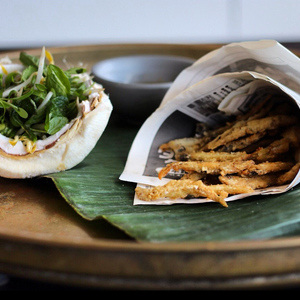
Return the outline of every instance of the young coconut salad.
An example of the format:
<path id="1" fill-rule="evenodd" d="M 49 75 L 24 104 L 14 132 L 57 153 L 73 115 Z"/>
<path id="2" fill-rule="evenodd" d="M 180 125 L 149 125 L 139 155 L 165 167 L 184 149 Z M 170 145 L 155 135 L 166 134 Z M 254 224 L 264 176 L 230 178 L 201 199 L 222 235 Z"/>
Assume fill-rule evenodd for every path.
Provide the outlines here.
<path id="1" fill-rule="evenodd" d="M 102 92 L 102 86 L 94 83 L 89 75 L 84 68 L 78 67 L 73 67 L 65 71 L 55 65 L 51 53 L 43 47 L 40 58 L 28 54 L 25 52 L 20 52 L 19 58 L 20 64 L 12 63 L 8 57 L 0 59 L 0 148 L 9 154 L 22 155 L 45 149 L 55 142 L 71 125 L 70 122 L 79 116 L 91 110 L 92 100 Z"/>

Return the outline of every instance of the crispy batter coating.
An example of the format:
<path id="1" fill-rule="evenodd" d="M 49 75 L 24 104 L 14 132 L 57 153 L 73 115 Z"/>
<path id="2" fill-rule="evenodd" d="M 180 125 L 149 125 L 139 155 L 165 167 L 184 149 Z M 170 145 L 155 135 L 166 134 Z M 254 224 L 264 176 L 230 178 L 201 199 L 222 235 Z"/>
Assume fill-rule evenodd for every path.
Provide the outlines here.
<path id="1" fill-rule="evenodd" d="M 163 186 L 158 186 L 149 188 L 145 188 L 137 187 L 136 192 L 138 198 L 145 201 L 152 201 L 164 198 L 174 199 L 191 197 L 195 198 L 199 197 L 203 197 L 212 200 L 221 204 L 226 207 L 228 206 L 224 199 L 230 194 L 250 193 L 254 190 L 248 185 L 231 186 L 226 184 L 211 185 L 213 186 L 206 185 L 200 180 L 195 181 L 193 180 L 186 179 L 184 180 L 172 180 Z"/>
<path id="2" fill-rule="evenodd" d="M 277 180 L 278 176 L 275 174 L 268 174 L 264 175 L 260 175 L 262 176 L 257 175 L 252 177 L 246 178 L 248 177 L 242 177 L 234 175 L 220 176 L 219 175 L 219 180 L 224 184 L 234 186 L 244 185 L 248 186 L 254 190 L 256 189 L 265 188 L 270 186 L 277 185 Z"/>
<path id="3" fill-rule="evenodd" d="M 218 202 L 224 206 L 228 206 L 224 200 L 229 194 L 224 191 L 220 191 L 219 194 L 209 187 L 204 184 L 201 180 L 196 181 L 190 180 L 173 180 L 162 186 L 153 187 L 148 189 L 137 187 L 136 192 L 138 198 L 145 201 L 151 201 L 163 198 L 177 199 L 180 198 L 184 199 L 184 198 L 192 196 L 193 197 L 204 197 L 214 201 Z"/>
<path id="4" fill-rule="evenodd" d="M 254 164 L 252 165 L 248 168 L 240 172 L 239 174 L 244 177 L 249 177 L 254 175 L 252 174 L 259 175 L 265 175 L 265 174 L 277 172 L 284 171 L 291 169 L 293 167 L 293 163 L 289 162 L 283 162 L 279 161 L 273 162 L 267 162 L 269 161 L 258 164 Z"/>
<path id="5" fill-rule="evenodd" d="M 275 141 L 271 143 L 271 144 L 264 148 L 258 148 L 255 152 L 250 155 L 249 156 L 249 157 L 257 162 L 270 161 L 272 161 L 276 159 L 280 154 L 288 152 L 290 148 L 290 140 L 287 138 L 283 138 Z"/>
<path id="6" fill-rule="evenodd" d="M 290 170 L 279 176 L 277 181 L 277 185 L 281 185 L 289 183 L 294 179 L 298 172 L 300 168 L 300 162 L 299 162 L 293 166 Z"/>
<path id="7" fill-rule="evenodd" d="M 162 186 L 147 188 L 136 187 L 137 197 L 145 201 L 153 201 L 163 198 L 175 199 L 180 198 L 196 198 L 203 197 L 217 202 L 227 207 L 225 199 L 229 195 L 245 193 L 250 193 L 257 189 L 283 185 L 291 182 L 299 172 L 300 166 L 300 118 L 294 114 L 293 108 L 285 103 L 275 107 L 272 101 L 268 102 L 268 97 L 261 103 L 253 107 L 246 115 L 238 116 L 236 120 L 217 129 L 209 130 L 205 124 L 198 127 L 203 129 L 200 137 L 176 139 L 161 145 L 160 150 L 170 149 L 174 151 L 176 162 L 168 164 L 159 172 L 158 176 L 161 180 L 172 170 L 177 171 L 182 170 L 186 173 L 179 180 L 173 180 Z"/>
<path id="8" fill-rule="evenodd" d="M 294 147 L 299 147 L 300 141 L 299 133 L 300 131 L 300 127 L 299 125 L 295 125 L 295 126 L 288 127 L 282 134 L 283 138 L 285 138 L 289 140 L 291 146 Z"/>
<path id="9" fill-rule="evenodd" d="M 227 161 L 217 162 L 196 162 L 192 161 L 180 162 L 174 162 L 169 164 L 159 172 L 158 176 L 160 179 L 166 176 L 172 169 L 175 171 L 183 170 L 187 172 L 191 172 L 191 171 L 195 172 L 202 173 L 217 175 L 221 174 L 222 175 L 240 173 L 245 170 L 249 169 L 251 165 L 254 165 L 254 161 L 250 160 L 244 161 L 237 161 L 233 160 L 228 162 Z"/>
<path id="10" fill-rule="evenodd" d="M 200 152 L 195 152 L 191 153 L 188 155 L 188 159 L 192 161 L 214 161 L 218 162 L 222 161 L 241 160 L 246 160 L 249 158 L 249 154 L 243 151 L 241 152 L 219 152 L 211 151 L 207 152 L 203 151 L 198 151 Z"/>
<path id="11" fill-rule="evenodd" d="M 258 141 L 267 134 L 265 133 L 267 132 L 258 132 L 238 139 L 231 142 L 223 146 L 221 150 L 218 151 L 222 151 L 231 152 L 239 150 L 244 149 L 250 145 Z"/>
<path id="12" fill-rule="evenodd" d="M 172 150 L 174 153 L 175 159 L 180 160 L 188 154 L 198 150 L 210 140 L 210 138 L 206 137 L 199 138 L 195 137 L 190 137 L 192 138 L 185 138 L 172 140 L 167 143 L 162 144 L 159 148 L 162 151 Z"/>
<path id="13" fill-rule="evenodd" d="M 227 130 L 223 133 L 207 144 L 204 148 L 204 150 L 213 150 L 230 142 L 238 139 L 247 135 L 265 131 L 268 130 L 273 130 L 279 127 L 284 126 L 288 126 L 296 124 L 298 120 L 295 116 L 281 115 L 276 115 L 274 116 L 270 116 L 260 119 L 256 119 L 248 121 L 241 121 L 237 123 L 231 128 Z"/>

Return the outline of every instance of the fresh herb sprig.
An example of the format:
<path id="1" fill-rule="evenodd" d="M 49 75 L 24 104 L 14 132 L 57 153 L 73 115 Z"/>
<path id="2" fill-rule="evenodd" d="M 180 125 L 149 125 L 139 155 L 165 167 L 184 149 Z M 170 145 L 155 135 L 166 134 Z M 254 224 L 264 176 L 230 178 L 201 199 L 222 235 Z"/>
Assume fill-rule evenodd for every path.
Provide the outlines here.
<path id="1" fill-rule="evenodd" d="M 45 137 L 55 134 L 77 115 L 77 108 L 76 101 L 81 101 L 87 99 L 88 90 L 92 87 L 87 86 L 77 75 L 87 72 L 84 68 L 74 68 L 64 71 L 53 63 L 47 63 L 45 53 L 45 48 L 40 58 L 21 52 L 19 58 L 24 67 L 22 72 L 18 71 L 0 75 L 0 133 L 10 138 L 15 138 L 16 135 L 22 135 L 34 142 L 39 138 Z M 41 81 L 37 80 L 40 75 Z"/>

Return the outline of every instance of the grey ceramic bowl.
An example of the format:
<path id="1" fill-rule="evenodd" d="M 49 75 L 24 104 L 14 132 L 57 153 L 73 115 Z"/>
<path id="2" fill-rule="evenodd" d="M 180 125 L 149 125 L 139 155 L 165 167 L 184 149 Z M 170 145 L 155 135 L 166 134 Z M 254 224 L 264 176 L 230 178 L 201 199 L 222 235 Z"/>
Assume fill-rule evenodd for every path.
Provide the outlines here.
<path id="1" fill-rule="evenodd" d="M 129 56 L 117 57 L 101 61 L 95 64 L 92 68 L 91 72 L 94 77 L 94 81 L 102 84 L 106 92 L 109 96 L 113 105 L 113 112 L 123 118 L 135 123 L 141 123 L 158 107 L 167 91 L 178 74 L 184 69 L 191 65 L 195 60 L 186 57 L 163 55 L 137 55 Z"/>

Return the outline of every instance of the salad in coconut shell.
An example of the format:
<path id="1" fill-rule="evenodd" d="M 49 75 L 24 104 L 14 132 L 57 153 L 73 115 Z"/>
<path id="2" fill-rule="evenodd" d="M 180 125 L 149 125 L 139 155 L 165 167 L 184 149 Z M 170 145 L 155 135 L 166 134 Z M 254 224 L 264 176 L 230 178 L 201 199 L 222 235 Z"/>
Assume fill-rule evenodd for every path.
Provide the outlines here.
<path id="1" fill-rule="evenodd" d="M 102 86 L 94 82 L 91 77 L 84 68 L 76 67 L 64 71 L 54 64 L 52 55 L 43 47 L 40 57 L 36 57 L 20 51 L 19 63 L 12 63 L 8 57 L 0 59 L 0 176 L 8 178 L 29 178 L 70 169 L 80 163 L 91 151 L 98 141 L 106 127 L 112 111 L 112 105 Z"/>

